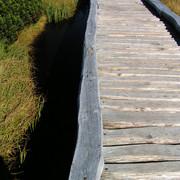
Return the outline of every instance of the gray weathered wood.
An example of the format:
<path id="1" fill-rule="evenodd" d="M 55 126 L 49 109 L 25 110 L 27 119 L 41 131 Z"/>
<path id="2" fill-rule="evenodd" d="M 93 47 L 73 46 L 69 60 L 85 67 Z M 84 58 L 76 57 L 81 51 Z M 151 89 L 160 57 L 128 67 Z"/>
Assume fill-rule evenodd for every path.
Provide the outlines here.
<path id="1" fill-rule="evenodd" d="M 103 145 L 106 146 L 124 145 L 143 144 L 180 144 L 180 127 L 146 127 L 144 128 L 140 128 L 122 129 L 118 129 L 112 130 L 104 129 L 104 136 Z"/>
<path id="2" fill-rule="evenodd" d="M 102 108 L 103 121 L 103 125 L 105 129 L 119 129 L 128 128 L 147 127 L 165 127 L 169 126 L 176 127 L 180 127 L 180 121 L 179 119 L 180 113 L 176 114 L 178 113 L 161 112 L 157 112 L 145 111 L 147 112 L 141 111 L 135 111 L 137 110 L 131 111 L 119 111 L 111 108 L 104 108 L 103 110 Z"/>
<path id="3" fill-rule="evenodd" d="M 180 161 L 180 146 L 178 145 L 174 146 L 170 145 L 150 144 L 143 144 L 141 145 L 125 146 L 121 146 L 103 147 L 103 149 L 104 159 L 106 164 L 121 163 L 127 163 L 154 162 L 176 161 Z"/>
<path id="4" fill-rule="evenodd" d="M 100 82 L 100 102 L 104 129 L 103 152 L 105 162 L 105 166 L 101 178 L 109 180 L 114 179 L 164 179 L 179 179 L 180 175 L 180 133 L 180 80 L 180 54 L 179 47 L 166 26 L 162 21 L 151 13 L 140 0 L 112 0 L 108 1 L 104 0 L 98 0 L 99 7 L 98 11 L 97 32 L 97 39 L 96 44 L 97 46 L 98 74 Z M 176 33 L 176 40 L 180 42 L 180 37 Z M 156 0 L 146 0 L 156 2 Z"/>
<path id="5" fill-rule="evenodd" d="M 144 179 L 148 180 L 157 179 L 155 180 L 173 179 L 178 180 L 180 176 L 180 171 L 179 166 L 180 168 L 180 162 L 157 162 L 155 163 L 140 163 L 126 164 L 122 164 L 119 166 L 118 166 L 115 164 L 105 164 L 104 171 L 102 175 L 101 180 L 112 179 L 117 179 L 128 180 L 126 179 L 144 180 Z"/>
<path id="6" fill-rule="evenodd" d="M 96 51 L 95 47 L 96 31 L 96 18 L 97 0 L 91 0 L 91 5 L 87 25 L 84 44 L 84 50 L 82 72 L 82 77 L 79 98 L 79 104 L 78 123 L 79 127 L 78 128 L 78 137 L 74 156 L 72 164 L 70 173 L 69 180 L 81 180 L 85 179 L 92 180 L 99 180 L 103 169 L 102 144 L 102 127 L 100 107 L 99 100 L 99 94 L 98 81 L 96 59 Z"/>
<path id="7" fill-rule="evenodd" d="M 170 22 L 176 29 L 176 30 L 180 32 L 180 16 L 179 16 L 173 12 L 165 5 L 160 1 L 158 0 L 144 0 L 147 1 L 152 7 L 156 8 L 155 9 L 158 13 L 158 14 Z"/>

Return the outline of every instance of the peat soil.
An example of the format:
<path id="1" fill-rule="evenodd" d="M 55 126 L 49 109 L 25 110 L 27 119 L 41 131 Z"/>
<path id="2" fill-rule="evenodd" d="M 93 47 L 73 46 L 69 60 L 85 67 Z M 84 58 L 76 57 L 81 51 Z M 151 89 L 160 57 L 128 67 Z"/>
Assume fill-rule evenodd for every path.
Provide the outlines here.
<path id="1" fill-rule="evenodd" d="M 20 168 L 18 175 L 16 175 L 16 179 L 23 180 L 47 180 L 59 179 L 64 180 L 68 179 L 70 169 L 75 148 L 77 135 L 77 122 L 78 112 L 77 101 L 80 81 L 83 50 L 84 34 L 85 36 L 86 25 L 89 12 L 89 0 L 80 0 L 77 12 L 73 18 L 56 24 L 52 23 L 47 25 L 46 30 L 37 40 L 34 45 L 36 50 L 35 57 L 35 63 L 37 70 L 36 74 L 38 85 L 37 84 L 39 93 L 43 93 L 46 97 L 46 101 L 38 124 L 31 136 L 31 138 L 26 148 L 30 150 L 28 153 L 25 161 Z"/>

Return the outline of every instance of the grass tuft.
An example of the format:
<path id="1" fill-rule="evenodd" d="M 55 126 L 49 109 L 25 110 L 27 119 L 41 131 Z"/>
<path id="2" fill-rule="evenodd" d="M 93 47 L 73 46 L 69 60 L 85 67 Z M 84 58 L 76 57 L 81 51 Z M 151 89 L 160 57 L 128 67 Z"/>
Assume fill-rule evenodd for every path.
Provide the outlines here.
<path id="1" fill-rule="evenodd" d="M 30 127 L 34 129 L 34 126 L 40 117 L 40 112 L 43 107 L 44 101 L 42 95 L 38 95 L 36 92 L 35 82 L 33 72 L 34 65 L 29 53 L 34 48 L 31 45 L 37 36 L 44 31 L 44 28 L 47 21 L 45 15 L 34 25 L 30 26 L 24 30 L 22 32 L 17 41 L 13 44 L 9 46 L 5 45 L 3 41 L 0 41 L 0 113 L 0 156 L 2 156 L 6 164 L 11 168 L 11 164 L 16 160 L 16 153 L 20 151 L 20 159 L 22 164 L 26 154 L 26 150 L 25 145 L 29 138 L 26 134 Z"/>
<path id="2" fill-rule="evenodd" d="M 41 1 L 45 4 L 44 5 L 45 12 L 47 16 L 48 22 L 54 22 L 56 23 L 60 21 L 68 18 L 73 16 L 77 6 L 78 0 L 43 0 Z"/>
<path id="3" fill-rule="evenodd" d="M 17 166 L 13 164 L 18 160 L 22 164 L 26 157 L 27 152 L 26 145 L 29 139 L 28 132 L 34 130 L 39 119 L 41 115 L 41 111 L 43 107 L 44 103 L 44 98 L 41 94 L 37 94 L 36 89 L 36 81 L 34 78 L 34 69 L 35 69 L 33 61 L 33 48 L 32 44 L 36 39 L 45 29 L 45 25 L 49 22 L 57 22 L 61 20 L 66 19 L 72 16 L 75 12 L 78 0 L 41 0 L 43 1 L 46 14 L 41 17 L 38 22 L 27 27 L 20 33 L 16 42 L 10 45 L 6 45 L 6 40 L 0 40 L 0 155 L 4 160 L 5 164 L 8 165 L 9 170 Z M 19 151 L 19 159 L 17 155 Z"/>

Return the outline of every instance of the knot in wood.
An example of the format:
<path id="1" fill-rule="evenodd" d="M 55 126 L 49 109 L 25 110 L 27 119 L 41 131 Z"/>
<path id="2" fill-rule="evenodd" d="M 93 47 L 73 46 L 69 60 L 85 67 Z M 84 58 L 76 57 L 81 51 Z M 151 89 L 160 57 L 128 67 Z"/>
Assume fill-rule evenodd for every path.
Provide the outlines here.
<path id="1" fill-rule="evenodd" d="M 91 54 L 94 53 L 94 49 L 91 47 L 89 47 L 88 50 Z"/>

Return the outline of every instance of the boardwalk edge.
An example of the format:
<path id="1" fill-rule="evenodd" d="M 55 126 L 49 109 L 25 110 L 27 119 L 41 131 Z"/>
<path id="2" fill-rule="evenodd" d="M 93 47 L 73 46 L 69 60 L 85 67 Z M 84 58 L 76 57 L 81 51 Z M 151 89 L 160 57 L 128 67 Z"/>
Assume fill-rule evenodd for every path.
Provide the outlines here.
<path id="1" fill-rule="evenodd" d="M 158 0 L 144 0 L 147 2 L 156 10 L 158 14 L 172 24 L 179 33 L 180 31 L 180 16 L 179 16 L 173 12 L 164 4 L 160 1 Z"/>
<path id="2" fill-rule="evenodd" d="M 82 74 L 79 94 L 78 105 L 79 109 L 78 116 L 78 135 L 77 142 L 69 177 L 69 180 L 81 180 L 79 179 L 99 180 L 103 170 L 104 162 L 102 154 L 102 148 L 103 144 L 102 139 L 103 135 L 102 134 L 102 119 L 101 115 L 100 104 L 99 85 L 97 72 L 96 51 L 96 28 L 97 6 L 97 0 L 90 0 L 90 8 L 86 31 L 85 35 L 84 46 L 83 62 L 82 67 Z"/>

